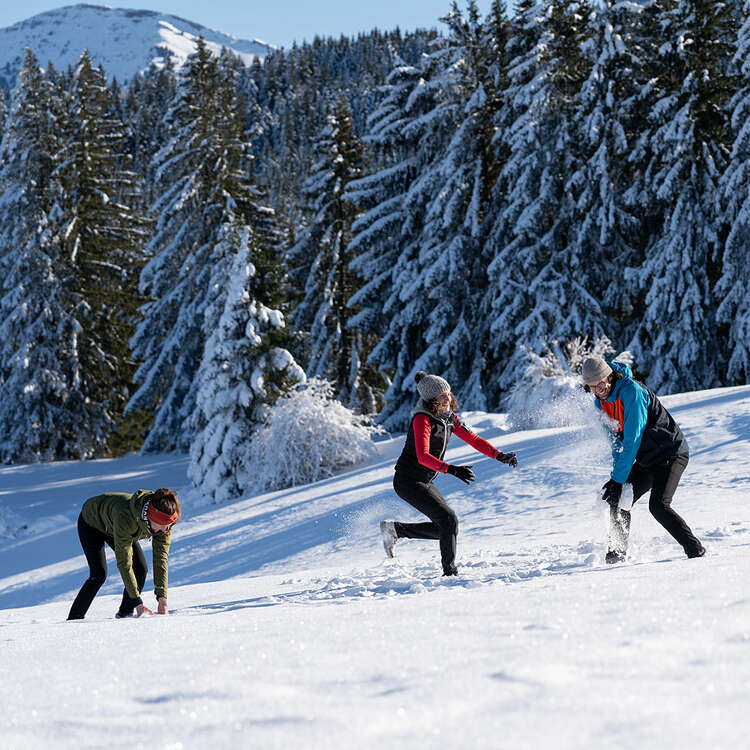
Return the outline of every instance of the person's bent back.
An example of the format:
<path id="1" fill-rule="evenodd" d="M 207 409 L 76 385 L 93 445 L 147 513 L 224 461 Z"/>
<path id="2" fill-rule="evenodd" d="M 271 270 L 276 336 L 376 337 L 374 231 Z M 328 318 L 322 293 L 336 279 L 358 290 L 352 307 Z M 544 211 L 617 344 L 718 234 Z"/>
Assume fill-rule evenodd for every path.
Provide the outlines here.
<path id="1" fill-rule="evenodd" d="M 78 531 L 80 542 L 89 566 L 89 575 L 72 604 L 68 619 L 83 619 L 107 575 L 105 544 L 114 550 L 118 568 L 124 584 L 122 601 L 116 614 L 118 618 L 153 613 L 143 602 L 141 596 L 148 569 L 139 541 L 151 538 L 155 589 L 158 614 L 167 614 L 168 560 L 172 527 L 180 517 L 181 511 L 178 497 L 172 489 L 162 488 L 155 491 L 139 490 L 133 494 L 117 492 L 100 494 L 86 500 L 78 519 Z"/>

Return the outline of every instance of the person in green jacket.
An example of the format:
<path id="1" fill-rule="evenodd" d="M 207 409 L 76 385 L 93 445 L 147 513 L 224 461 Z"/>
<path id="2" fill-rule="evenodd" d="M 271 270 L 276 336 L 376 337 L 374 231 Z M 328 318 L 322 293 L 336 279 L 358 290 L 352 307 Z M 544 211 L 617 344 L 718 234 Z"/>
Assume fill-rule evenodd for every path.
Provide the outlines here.
<path id="1" fill-rule="evenodd" d="M 138 540 L 152 538 L 155 591 L 158 614 L 167 614 L 168 557 L 172 527 L 180 517 L 181 511 L 178 498 L 174 490 L 162 488 L 154 491 L 140 490 L 132 494 L 115 492 L 97 495 L 86 500 L 78 519 L 78 532 L 80 541 L 89 566 L 90 574 L 72 604 L 68 620 L 83 619 L 95 596 L 105 581 L 107 574 L 105 543 L 114 550 L 118 569 L 126 586 L 116 618 L 155 613 L 143 604 L 141 593 L 146 579 L 147 565 Z"/>

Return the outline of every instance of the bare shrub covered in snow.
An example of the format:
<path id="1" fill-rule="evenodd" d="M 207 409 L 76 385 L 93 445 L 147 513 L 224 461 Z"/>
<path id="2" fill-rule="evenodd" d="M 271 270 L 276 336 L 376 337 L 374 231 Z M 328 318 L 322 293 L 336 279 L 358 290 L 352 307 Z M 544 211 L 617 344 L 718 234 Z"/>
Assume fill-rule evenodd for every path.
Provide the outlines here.
<path id="1" fill-rule="evenodd" d="M 251 459 L 250 469 L 259 488 L 276 489 L 307 483 L 330 477 L 345 468 L 365 460 L 374 454 L 373 436 L 384 432 L 381 428 L 370 423 L 369 419 L 355 413 L 333 398 L 333 385 L 326 380 L 310 379 L 306 384 L 298 387 L 281 398 L 270 408 L 265 424 L 256 433 L 250 445 Z"/>
<path id="2" fill-rule="evenodd" d="M 515 429 L 525 429 L 549 427 L 558 427 L 586 422 L 590 413 L 591 399 L 581 388 L 580 370 L 583 360 L 590 356 L 598 356 L 632 365 L 632 356 L 627 350 L 616 357 L 611 357 L 615 350 L 607 337 L 603 336 L 590 343 L 587 338 L 577 337 L 563 344 L 553 341 L 542 355 L 526 349 L 527 364 L 522 378 L 517 381 L 506 397 L 504 404 Z"/>

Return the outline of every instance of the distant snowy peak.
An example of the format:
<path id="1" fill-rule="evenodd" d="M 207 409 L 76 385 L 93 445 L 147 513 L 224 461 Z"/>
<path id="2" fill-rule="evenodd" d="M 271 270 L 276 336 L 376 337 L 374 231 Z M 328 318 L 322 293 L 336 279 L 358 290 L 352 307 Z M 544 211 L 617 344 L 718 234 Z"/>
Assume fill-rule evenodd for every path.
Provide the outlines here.
<path id="1" fill-rule="evenodd" d="M 23 61 L 25 48 L 29 46 L 44 67 L 50 60 L 58 70 L 75 64 L 84 49 L 88 49 L 95 63 L 101 64 L 109 78 L 115 77 L 121 82 L 132 80 L 135 74 L 148 68 L 150 64 L 163 65 L 170 54 L 178 68 L 194 50 L 198 37 L 203 36 L 211 50 L 217 53 L 224 47 L 229 48 L 249 65 L 254 58 L 266 56 L 274 47 L 258 40 L 243 40 L 208 28 L 176 16 L 148 10 L 135 10 L 85 4 L 78 4 L 42 13 L 0 30 L 0 87 L 12 88 Z"/>

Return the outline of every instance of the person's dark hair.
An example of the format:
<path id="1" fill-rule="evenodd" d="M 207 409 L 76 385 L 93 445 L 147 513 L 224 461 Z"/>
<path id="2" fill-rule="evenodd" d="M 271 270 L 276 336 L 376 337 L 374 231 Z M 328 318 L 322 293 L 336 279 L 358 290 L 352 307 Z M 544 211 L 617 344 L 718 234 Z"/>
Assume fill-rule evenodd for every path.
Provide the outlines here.
<path id="1" fill-rule="evenodd" d="M 179 518 L 181 515 L 181 509 L 179 500 L 176 493 L 172 490 L 167 488 L 161 488 L 154 491 L 149 498 L 150 504 L 158 510 L 171 515 L 176 512 Z"/>
<path id="2" fill-rule="evenodd" d="M 614 370 L 609 374 L 608 379 L 610 386 L 613 386 L 616 382 L 624 377 L 622 373 Z M 586 393 L 591 393 L 591 388 L 588 384 L 584 384 L 583 388 Z"/>
<path id="3" fill-rule="evenodd" d="M 435 398 L 428 402 L 423 400 L 423 407 L 432 414 L 438 417 L 441 411 L 440 407 L 440 403 L 437 398 Z M 450 393 L 451 397 L 450 409 L 455 412 L 458 411 L 459 406 L 454 394 Z"/>

